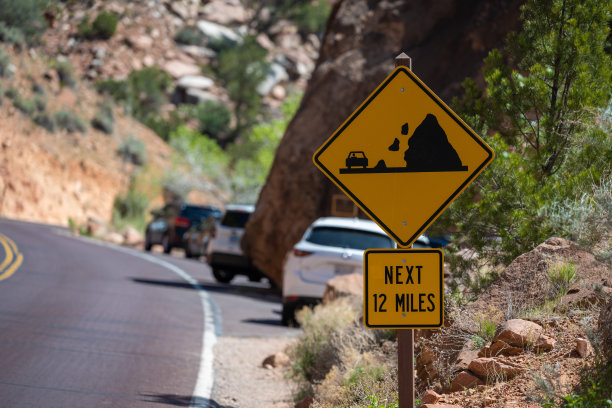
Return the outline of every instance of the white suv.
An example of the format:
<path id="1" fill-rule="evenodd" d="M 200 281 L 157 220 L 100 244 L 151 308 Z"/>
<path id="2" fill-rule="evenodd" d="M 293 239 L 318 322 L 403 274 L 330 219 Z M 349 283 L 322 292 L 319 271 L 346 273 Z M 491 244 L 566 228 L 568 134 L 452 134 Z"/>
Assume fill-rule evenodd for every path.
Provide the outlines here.
<path id="1" fill-rule="evenodd" d="M 260 271 L 252 265 L 250 259 L 245 256 L 241 250 L 240 243 L 246 224 L 255 207 L 251 205 L 228 205 L 224 214 L 218 222 L 212 237 L 209 242 L 207 250 L 207 261 L 212 269 L 213 275 L 218 282 L 224 283 L 228 283 L 237 275 L 245 275 L 252 281 L 260 281 L 263 277 Z"/>
<path id="2" fill-rule="evenodd" d="M 363 254 L 366 249 L 375 248 L 392 248 L 396 246 L 393 240 L 373 221 L 347 218 L 328 217 L 318 219 L 308 228 L 303 237 L 286 256 L 283 271 L 283 293 L 282 324 L 287 325 L 293 322 L 296 309 L 306 305 L 313 305 L 321 301 L 327 281 L 338 275 L 363 272 Z"/>

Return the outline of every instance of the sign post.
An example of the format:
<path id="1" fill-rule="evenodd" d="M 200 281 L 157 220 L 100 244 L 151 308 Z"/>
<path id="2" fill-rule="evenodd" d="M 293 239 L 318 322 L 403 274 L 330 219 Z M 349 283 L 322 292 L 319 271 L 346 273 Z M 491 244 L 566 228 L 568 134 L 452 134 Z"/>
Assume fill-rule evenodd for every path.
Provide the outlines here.
<path id="1" fill-rule="evenodd" d="M 411 59 L 402 52 L 395 60 L 396 68 L 314 154 L 313 159 L 316 166 L 329 178 L 398 244 L 399 249 L 369 250 L 364 253 L 364 324 L 370 328 L 397 328 L 398 350 L 398 383 L 400 408 L 415 408 L 414 374 L 414 328 L 440 328 L 443 324 L 443 252 L 438 249 L 410 249 L 413 243 L 494 158 L 494 151 L 477 135 L 411 71 Z"/>

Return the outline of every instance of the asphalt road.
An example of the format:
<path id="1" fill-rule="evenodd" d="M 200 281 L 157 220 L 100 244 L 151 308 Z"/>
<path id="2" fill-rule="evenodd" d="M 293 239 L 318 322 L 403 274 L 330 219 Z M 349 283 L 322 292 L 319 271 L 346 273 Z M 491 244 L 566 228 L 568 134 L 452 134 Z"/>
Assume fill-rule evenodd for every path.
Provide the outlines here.
<path id="1" fill-rule="evenodd" d="M 264 283 L 252 283 L 238 277 L 230 286 L 215 283 L 209 268 L 202 262 L 159 254 L 150 254 L 72 237 L 65 229 L 0 219 L 0 408 L 39 407 L 54 408 L 89 407 L 217 406 L 208 399 L 214 379 L 212 368 L 214 342 L 218 336 L 292 336 L 298 331 L 280 326 L 280 296 Z"/>

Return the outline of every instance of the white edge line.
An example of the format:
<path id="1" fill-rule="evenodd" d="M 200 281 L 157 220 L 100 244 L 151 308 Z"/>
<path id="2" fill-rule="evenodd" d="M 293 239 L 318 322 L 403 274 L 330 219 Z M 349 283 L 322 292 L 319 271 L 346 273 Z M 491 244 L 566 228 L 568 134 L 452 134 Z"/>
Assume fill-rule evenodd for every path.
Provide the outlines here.
<path id="1" fill-rule="evenodd" d="M 56 231 L 61 235 L 79 239 L 125 253 L 159 265 L 172 271 L 178 275 L 194 287 L 200 298 L 203 310 L 203 323 L 202 348 L 200 356 L 200 364 L 196 383 L 192 396 L 190 408 L 209 408 L 214 380 L 214 356 L 213 349 L 217 341 L 215 319 L 214 313 L 215 307 L 212 299 L 206 290 L 190 275 L 180 268 L 168 262 L 156 258 L 147 254 L 123 247 L 114 245 L 86 237 L 75 237 L 70 234 L 65 234 L 64 231 Z"/>
<path id="2" fill-rule="evenodd" d="M 210 296 L 198 283 L 196 279 L 180 268 L 163 260 L 160 260 L 150 255 L 132 251 L 121 247 L 114 248 L 128 254 L 135 256 L 169 269 L 181 277 L 190 284 L 197 290 L 202 304 L 204 325 L 203 329 L 202 346 L 198 375 L 191 402 L 190 407 L 195 408 L 207 408 L 211 397 L 214 380 L 214 374 L 213 367 L 214 357 L 213 348 L 217 341 L 217 337 L 215 333 L 215 323 L 213 315 L 213 307 Z"/>

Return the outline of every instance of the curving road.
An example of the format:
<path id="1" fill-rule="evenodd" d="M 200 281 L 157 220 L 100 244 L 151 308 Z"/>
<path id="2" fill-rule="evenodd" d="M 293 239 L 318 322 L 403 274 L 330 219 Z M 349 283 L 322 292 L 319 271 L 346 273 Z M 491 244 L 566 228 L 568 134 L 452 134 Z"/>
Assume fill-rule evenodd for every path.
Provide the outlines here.
<path id="1" fill-rule="evenodd" d="M 280 297 L 264 284 L 255 284 L 237 278 L 233 285 L 217 285 L 205 263 L 159 254 L 149 254 L 72 237 L 62 228 L 19 222 L 0 218 L 0 407 L 41 407 L 52 408 L 85 407 L 218 406 L 209 399 L 214 380 L 212 371 L 213 347 L 217 336 L 292 336 L 298 331 L 280 326 Z"/>

